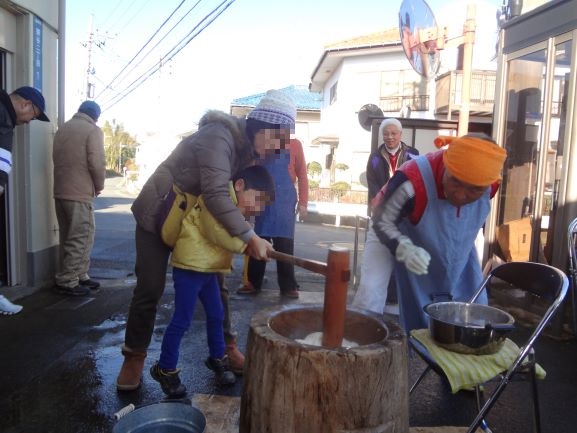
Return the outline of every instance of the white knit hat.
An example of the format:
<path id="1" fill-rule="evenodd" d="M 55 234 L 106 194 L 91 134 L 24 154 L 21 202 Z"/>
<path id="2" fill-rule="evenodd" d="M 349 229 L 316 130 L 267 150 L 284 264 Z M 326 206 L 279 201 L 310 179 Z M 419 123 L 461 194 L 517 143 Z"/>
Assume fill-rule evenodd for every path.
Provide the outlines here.
<path id="1" fill-rule="evenodd" d="M 278 90 L 268 90 L 256 107 L 249 113 L 248 118 L 257 120 L 276 125 L 281 125 L 294 126 L 296 115 L 296 107 L 293 101 L 289 96 Z"/>

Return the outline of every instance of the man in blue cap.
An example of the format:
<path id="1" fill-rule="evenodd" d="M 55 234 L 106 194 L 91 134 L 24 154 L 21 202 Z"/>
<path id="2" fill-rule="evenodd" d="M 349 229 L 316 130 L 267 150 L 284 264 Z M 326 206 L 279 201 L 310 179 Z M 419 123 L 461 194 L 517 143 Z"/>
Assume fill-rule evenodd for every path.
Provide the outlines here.
<path id="1" fill-rule="evenodd" d="M 0 90 L 0 197 L 2 196 L 8 182 L 8 178 L 12 168 L 12 157 L 13 135 L 15 126 L 26 124 L 35 119 L 43 121 L 50 121 L 45 113 L 45 101 L 41 92 L 34 88 L 25 86 L 17 89 L 9 95 L 5 90 Z M 0 294 L 0 314 L 5 315 L 11 315 L 19 313 L 22 309 L 22 306 L 11 303 L 6 297 Z M 0 285 L 5 282 L 0 274 Z"/>
<path id="2" fill-rule="evenodd" d="M 60 251 L 61 262 L 59 270 L 55 277 L 56 283 L 55 290 L 61 294 L 71 296 L 84 296 L 99 289 L 100 284 L 89 277 L 90 253 L 93 246 L 95 227 L 93 207 L 93 200 L 104 189 L 105 171 L 105 160 L 103 138 L 103 132 L 96 124 L 102 111 L 98 104 L 90 100 L 82 103 L 74 116 L 60 127 L 55 135 L 53 145 L 54 181 L 54 193 L 56 213 L 59 225 Z"/>

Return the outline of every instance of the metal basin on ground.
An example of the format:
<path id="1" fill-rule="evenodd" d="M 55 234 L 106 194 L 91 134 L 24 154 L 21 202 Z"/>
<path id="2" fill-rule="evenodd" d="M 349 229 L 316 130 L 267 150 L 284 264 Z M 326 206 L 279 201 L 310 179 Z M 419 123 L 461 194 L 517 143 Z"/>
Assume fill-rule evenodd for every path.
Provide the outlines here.
<path id="1" fill-rule="evenodd" d="M 206 428 L 206 420 L 202 412 L 197 408 L 189 404 L 174 402 L 162 402 L 139 408 L 121 418 L 116 424 L 113 429 L 113 433 L 204 433 Z"/>

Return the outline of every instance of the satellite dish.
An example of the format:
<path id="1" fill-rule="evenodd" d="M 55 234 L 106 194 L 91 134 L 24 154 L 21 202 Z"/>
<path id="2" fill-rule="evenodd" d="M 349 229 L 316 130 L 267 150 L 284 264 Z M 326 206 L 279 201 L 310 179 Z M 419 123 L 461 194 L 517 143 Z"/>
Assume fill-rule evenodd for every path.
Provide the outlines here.
<path id="1" fill-rule="evenodd" d="M 432 11 L 425 0 L 403 0 L 399 12 L 399 29 L 401 42 L 406 56 L 414 70 L 419 74 L 427 79 L 431 78 L 435 76 L 440 66 L 440 52 L 437 46 L 437 35 L 438 33 L 436 20 Z"/>
<path id="2" fill-rule="evenodd" d="M 371 129 L 372 120 L 375 118 L 383 117 L 383 113 L 381 109 L 377 105 L 373 104 L 364 104 L 360 109 L 358 113 L 358 119 L 360 124 L 365 130 L 370 131 Z"/>
<path id="3" fill-rule="evenodd" d="M 366 170 L 359 175 L 359 183 L 366 188 L 368 188 L 368 182 L 366 172 Z"/>

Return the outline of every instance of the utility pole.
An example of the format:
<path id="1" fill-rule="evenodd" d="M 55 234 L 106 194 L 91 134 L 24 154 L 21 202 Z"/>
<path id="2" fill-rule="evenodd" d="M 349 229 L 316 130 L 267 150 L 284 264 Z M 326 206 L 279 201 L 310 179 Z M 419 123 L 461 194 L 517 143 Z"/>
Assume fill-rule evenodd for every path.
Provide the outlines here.
<path id="1" fill-rule="evenodd" d="M 94 96 L 94 84 L 91 79 L 91 77 L 94 73 L 94 69 L 92 65 L 92 46 L 94 42 L 94 33 L 93 29 L 94 15 L 93 13 L 91 16 L 89 36 L 87 44 L 88 54 L 88 61 L 86 73 L 86 99 L 92 99 Z"/>
<path id="2" fill-rule="evenodd" d="M 92 77 L 95 75 L 95 69 L 92 63 L 93 47 L 95 46 L 102 49 L 105 45 L 107 36 L 103 36 L 94 31 L 94 14 L 91 15 L 89 35 L 87 41 L 81 44 L 87 49 L 88 58 L 87 63 L 85 82 L 85 99 L 94 99 L 95 93 L 95 85 Z"/>
<path id="3" fill-rule="evenodd" d="M 459 113 L 458 134 L 460 136 L 464 135 L 468 132 L 470 105 L 470 92 L 472 72 L 472 65 L 473 47 L 475 40 L 476 18 L 476 5 L 470 2 L 467 6 L 467 15 L 463 30 L 464 47 L 463 52 L 463 66 L 462 101 Z"/>

